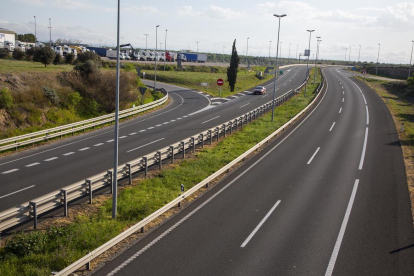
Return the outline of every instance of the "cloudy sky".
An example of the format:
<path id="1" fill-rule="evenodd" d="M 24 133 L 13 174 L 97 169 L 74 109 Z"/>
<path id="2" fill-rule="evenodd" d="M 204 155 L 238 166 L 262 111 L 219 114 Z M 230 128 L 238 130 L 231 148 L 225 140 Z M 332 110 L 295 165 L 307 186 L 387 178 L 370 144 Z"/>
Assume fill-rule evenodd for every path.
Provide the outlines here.
<path id="1" fill-rule="evenodd" d="M 123 43 L 130 43 L 136 48 L 145 47 L 146 40 L 144 34 L 148 34 L 148 47 L 155 48 L 155 25 L 161 25 L 158 29 L 158 43 L 164 43 L 167 28 L 167 48 L 173 50 L 190 49 L 196 52 L 198 40 L 199 50 L 203 52 L 230 53 L 232 41 L 237 38 L 237 48 L 240 54 L 245 54 L 249 37 L 248 55 L 268 56 L 271 41 L 271 55 L 275 57 L 278 21 L 272 14 L 288 14 L 282 19 L 280 36 L 282 56 L 288 57 L 290 44 L 290 56 L 295 58 L 297 47 L 300 54 L 308 46 L 309 34 L 306 29 L 314 29 L 311 44 L 312 54 L 316 48 L 316 35 L 322 38 L 320 54 L 323 59 L 344 59 L 346 51 L 348 60 L 351 47 L 351 60 L 358 60 L 359 45 L 361 45 L 361 61 L 376 61 L 379 42 L 381 46 L 379 61 L 384 62 L 409 64 L 412 42 L 414 38 L 414 2 L 401 2 L 397 0 L 357 0 L 339 1 L 317 0 L 297 1 L 265 1 L 224 0 L 188 1 L 184 0 L 166 1 L 155 0 L 144 1 L 121 0 L 121 35 Z M 0 11 L 0 27 L 10 29 L 20 33 L 34 32 L 34 15 L 37 19 L 37 35 L 40 41 L 47 41 L 49 37 L 49 17 L 52 18 L 52 38 L 80 39 L 82 43 L 114 45 L 116 41 L 116 16 L 117 0 L 2 0 L 2 7 Z"/>

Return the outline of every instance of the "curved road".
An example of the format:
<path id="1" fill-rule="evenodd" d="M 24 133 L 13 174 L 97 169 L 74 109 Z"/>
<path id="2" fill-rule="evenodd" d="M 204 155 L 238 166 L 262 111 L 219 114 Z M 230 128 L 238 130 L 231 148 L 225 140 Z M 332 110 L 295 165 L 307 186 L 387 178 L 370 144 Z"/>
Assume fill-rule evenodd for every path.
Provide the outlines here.
<path id="1" fill-rule="evenodd" d="M 259 154 L 250 160 L 201 198 L 95 273 L 95 275 L 207 275 L 412 275 L 414 270 L 414 239 L 409 199 L 401 150 L 392 118 L 382 100 L 370 89 L 359 81 L 345 77 L 335 66 L 324 69 L 328 84 L 325 94 L 311 113 Z"/>
<path id="2" fill-rule="evenodd" d="M 113 127 L 108 127 L 73 137 L 25 151 L 0 158 L 0 212 L 10 208 L 59 189 L 97 174 L 113 168 Z M 251 95 L 251 91 L 246 91 L 225 99 L 212 98 L 203 93 L 175 86 L 157 83 L 157 87 L 165 87 L 170 93 L 171 103 L 166 107 L 156 111 L 124 122 L 120 124 L 119 159 L 119 164 L 122 164 L 186 138 L 195 134 L 241 115 L 271 100 L 271 92 L 264 96 Z M 279 80 L 277 84 L 277 96 L 285 93 L 291 89 L 298 87 L 304 81 L 306 69 L 302 66 L 294 66 L 285 73 Z M 273 81 L 268 81 L 266 85 L 269 92 L 273 91 Z M 149 86 L 154 83 L 148 82 Z"/>

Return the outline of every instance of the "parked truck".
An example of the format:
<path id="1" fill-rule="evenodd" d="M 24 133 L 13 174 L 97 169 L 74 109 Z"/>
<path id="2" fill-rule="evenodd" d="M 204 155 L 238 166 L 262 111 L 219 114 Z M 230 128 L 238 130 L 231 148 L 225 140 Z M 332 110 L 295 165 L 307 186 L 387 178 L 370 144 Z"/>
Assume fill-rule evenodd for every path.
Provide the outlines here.
<path id="1" fill-rule="evenodd" d="M 207 61 L 207 55 L 205 54 L 187 53 L 181 53 L 186 57 L 186 61 L 191 62 L 196 62 L 203 63 Z"/>
<path id="2" fill-rule="evenodd" d="M 10 52 L 13 51 L 14 51 L 14 43 L 10 41 L 6 41 L 5 40 L 4 45 L 3 47 L 10 51 Z"/>
<path id="3" fill-rule="evenodd" d="M 165 57 L 167 62 L 174 62 L 176 59 L 176 53 L 170 52 L 166 51 L 168 52 L 165 52 Z"/>
<path id="4" fill-rule="evenodd" d="M 16 40 L 16 44 L 15 48 L 18 49 L 19 49 L 24 52 L 25 52 L 27 48 L 26 47 L 26 43 L 22 42 L 18 40 Z"/>
<path id="5" fill-rule="evenodd" d="M 85 47 L 91 51 L 93 51 L 98 55 L 102 57 L 106 57 L 107 55 L 107 50 L 106 48 L 94 47 Z"/>

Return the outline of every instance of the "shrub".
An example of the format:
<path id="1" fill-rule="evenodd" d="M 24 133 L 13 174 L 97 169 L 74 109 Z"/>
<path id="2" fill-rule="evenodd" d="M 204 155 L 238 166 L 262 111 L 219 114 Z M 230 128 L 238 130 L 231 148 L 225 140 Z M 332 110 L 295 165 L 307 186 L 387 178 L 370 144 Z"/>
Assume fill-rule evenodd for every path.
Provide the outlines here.
<path id="1" fill-rule="evenodd" d="M 32 254 L 41 253 L 45 250 L 47 238 L 47 236 L 41 232 L 35 231 L 28 234 L 23 232 L 14 236 L 13 239 L 9 240 L 6 244 L 5 248 L 5 252 L 11 254 L 22 257 L 22 256 L 26 256 Z"/>
<path id="2" fill-rule="evenodd" d="M 59 98 L 55 90 L 52 89 L 47 87 L 43 87 L 43 93 L 46 98 L 53 104 L 57 105 L 59 102 Z"/>
<path id="3" fill-rule="evenodd" d="M 3 87 L 0 91 L 0 108 L 10 108 L 13 104 L 13 98 L 9 90 L 5 87 Z"/>
<path id="4" fill-rule="evenodd" d="M 87 77 L 92 74 L 95 74 L 99 73 L 99 66 L 95 61 L 91 60 L 87 60 L 86 62 L 79 64 L 74 67 L 74 70 L 78 71 L 82 76 Z"/>
<path id="5" fill-rule="evenodd" d="M 0 48 L 0 58 L 4 59 L 8 57 L 9 55 L 9 51 L 5 48 Z"/>
<path id="6" fill-rule="evenodd" d="M 89 60 L 94 61 L 98 64 L 100 63 L 100 56 L 90 51 L 89 52 L 81 53 L 78 54 L 77 57 L 78 62 L 83 63 L 89 61 Z"/>
<path id="7" fill-rule="evenodd" d="M 12 56 L 13 58 L 17 60 L 23 60 L 25 57 L 25 52 L 24 52 L 21 50 L 17 48 L 13 51 Z"/>
<path id="8" fill-rule="evenodd" d="M 72 64 L 75 60 L 75 55 L 71 53 L 70 53 L 68 54 L 67 54 L 65 58 L 65 62 L 68 64 Z"/>
<path id="9" fill-rule="evenodd" d="M 54 65 L 58 65 L 62 63 L 63 59 L 60 54 L 56 54 L 53 62 Z"/>
<path id="10" fill-rule="evenodd" d="M 124 65 L 124 70 L 128 72 L 133 71 L 135 68 L 133 64 L 127 63 L 125 64 Z"/>
<path id="11" fill-rule="evenodd" d="M 43 63 L 45 66 L 46 68 L 47 64 L 51 64 L 54 61 L 56 53 L 49 47 L 44 47 L 42 48 L 36 48 L 33 60 L 36 61 Z"/>
<path id="12" fill-rule="evenodd" d="M 79 92 L 73 92 L 68 95 L 68 104 L 70 107 L 74 107 L 78 106 L 82 99 L 82 98 Z"/>

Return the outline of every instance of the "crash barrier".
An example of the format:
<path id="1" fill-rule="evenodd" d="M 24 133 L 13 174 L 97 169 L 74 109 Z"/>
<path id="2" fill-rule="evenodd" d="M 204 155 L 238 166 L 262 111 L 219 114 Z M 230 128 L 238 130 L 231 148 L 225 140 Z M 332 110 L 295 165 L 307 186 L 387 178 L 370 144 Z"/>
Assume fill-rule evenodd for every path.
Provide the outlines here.
<path id="1" fill-rule="evenodd" d="M 322 82 L 318 89 L 318 93 L 311 103 L 304 109 L 281 127 L 254 146 L 225 166 L 194 186 L 166 205 L 156 211 L 125 231 L 104 244 L 96 249 L 90 252 L 82 258 L 73 263 L 59 272 L 54 272 L 53 275 L 60 276 L 70 275 L 72 273 L 85 266 L 89 269 L 90 265 L 90 262 L 111 248 L 138 231 L 143 232 L 147 224 L 160 216 L 173 207 L 180 206 L 181 201 L 190 196 L 201 188 L 208 187 L 209 183 L 222 174 L 228 172 L 229 169 L 241 162 L 248 156 L 276 136 L 305 112 L 312 107 L 322 93 L 319 93 L 325 86 L 325 78 L 322 76 Z M 246 114 L 254 113 L 257 110 L 264 110 L 261 108 L 268 108 L 266 106 L 271 105 L 271 102 L 270 102 Z M 289 91 L 292 97 L 295 93 L 294 90 Z M 208 133 L 211 129 L 207 131 Z"/>
<path id="2" fill-rule="evenodd" d="M 21 146 L 28 145 L 43 141 L 59 137 L 61 138 L 65 135 L 71 134 L 74 135 L 74 133 L 91 128 L 95 128 L 98 126 L 114 122 L 115 120 L 115 113 L 105 115 L 90 119 L 58 127 L 48 129 L 27 134 L 0 140 L 0 152 L 5 150 L 16 149 Z M 168 92 L 164 89 L 155 89 L 164 94 L 164 97 L 156 101 L 139 106 L 124 110 L 119 112 L 119 118 L 121 119 L 152 109 L 165 103 L 168 99 Z"/>

